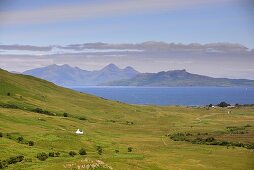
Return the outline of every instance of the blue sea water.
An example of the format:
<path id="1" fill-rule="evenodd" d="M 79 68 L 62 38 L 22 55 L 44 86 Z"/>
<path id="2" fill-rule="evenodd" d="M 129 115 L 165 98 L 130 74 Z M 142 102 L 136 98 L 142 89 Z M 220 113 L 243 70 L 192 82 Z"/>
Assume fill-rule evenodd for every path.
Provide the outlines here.
<path id="1" fill-rule="evenodd" d="M 216 104 L 222 101 L 225 101 L 232 104 L 238 103 L 239 104 L 254 104 L 254 87 L 249 88 L 239 87 L 97 87 L 92 87 L 86 86 L 84 87 L 73 87 L 71 88 L 77 91 L 94 95 L 108 99 L 119 101 L 131 104 L 138 104 L 161 105 L 177 105 L 194 106 L 198 106 L 212 104 Z"/>

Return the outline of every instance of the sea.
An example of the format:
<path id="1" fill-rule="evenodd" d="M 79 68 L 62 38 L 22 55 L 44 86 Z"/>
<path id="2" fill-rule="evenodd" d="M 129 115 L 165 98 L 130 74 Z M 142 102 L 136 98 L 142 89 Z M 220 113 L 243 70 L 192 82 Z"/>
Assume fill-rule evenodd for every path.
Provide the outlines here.
<path id="1" fill-rule="evenodd" d="M 118 101 L 130 104 L 153 105 L 163 105 L 161 106 L 170 105 L 196 106 L 203 106 L 211 104 L 215 105 L 223 101 L 232 104 L 254 104 L 254 87 L 131 87 L 119 86 L 115 87 L 109 86 L 80 86 L 78 87 L 68 87 L 70 88 L 83 93 L 86 93 L 97 96 L 107 99 Z"/>

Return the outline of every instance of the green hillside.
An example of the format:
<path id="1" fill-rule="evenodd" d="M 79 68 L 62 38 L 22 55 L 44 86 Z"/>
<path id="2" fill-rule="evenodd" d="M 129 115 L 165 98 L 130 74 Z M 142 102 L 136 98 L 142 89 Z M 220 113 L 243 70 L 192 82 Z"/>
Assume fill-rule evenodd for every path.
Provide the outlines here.
<path id="1" fill-rule="evenodd" d="M 254 128 L 254 106 L 231 108 L 200 108 L 172 106 L 168 107 L 146 106 L 128 105 L 120 102 L 112 101 L 62 88 L 46 81 L 29 76 L 12 74 L 0 69 L 0 167 L 9 165 L 3 169 L 34 169 L 39 170 L 86 169 L 131 169 L 204 169 L 254 169 L 254 154 L 253 150 Z M 47 154 L 54 152 L 59 154 L 42 161 L 37 158 L 38 154 L 43 152 Z M 84 130 L 84 135 L 76 135 L 75 132 L 78 128 Z M 79 155 L 79 151 L 83 147 L 88 155 Z M 71 150 L 78 154 L 73 157 L 68 155 Z M 13 157 L 18 157 L 17 163 Z"/>

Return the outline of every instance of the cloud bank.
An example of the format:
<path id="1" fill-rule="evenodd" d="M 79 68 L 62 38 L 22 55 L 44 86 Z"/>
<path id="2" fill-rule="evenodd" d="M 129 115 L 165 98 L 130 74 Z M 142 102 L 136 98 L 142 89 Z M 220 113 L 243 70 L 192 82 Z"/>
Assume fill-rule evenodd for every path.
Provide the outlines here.
<path id="1" fill-rule="evenodd" d="M 29 69 L 46 66 L 52 64 L 68 64 L 73 66 L 77 66 L 85 70 L 96 70 L 100 69 L 109 63 L 113 63 L 121 67 L 131 66 L 141 72 L 155 72 L 167 70 L 182 69 L 186 69 L 190 72 L 205 75 L 216 77 L 241 78 L 254 79 L 254 50 L 246 47 L 240 44 L 222 43 L 200 44 L 195 43 L 189 44 L 180 44 L 150 41 L 148 42 L 133 44 L 118 44 L 96 43 L 75 44 L 63 46 L 56 45 L 52 46 L 42 47 L 35 46 L 3 45 L 0 46 L 0 68 L 6 69 L 10 71 L 17 71 L 22 72 Z"/>

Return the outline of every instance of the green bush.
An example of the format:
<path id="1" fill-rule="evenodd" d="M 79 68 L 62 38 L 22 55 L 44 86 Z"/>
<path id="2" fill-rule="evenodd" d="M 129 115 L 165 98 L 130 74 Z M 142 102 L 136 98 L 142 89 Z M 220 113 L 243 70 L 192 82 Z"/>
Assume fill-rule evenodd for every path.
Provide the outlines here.
<path id="1" fill-rule="evenodd" d="M 85 117 L 80 117 L 79 120 L 87 120 L 87 118 Z"/>
<path id="2" fill-rule="evenodd" d="M 68 113 L 64 112 L 66 113 L 63 113 L 64 118 L 65 117 L 68 117 Z"/>
<path id="3" fill-rule="evenodd" d="M 24 157 L 23 155 L 16 155 L 18 156 L 9 157 L 11 158 L 7 159 L 7 163 L 10 164 L 15 164 L 15 163 L 23 161 Z"/>
<path id="4" fill-rule="evenodd" d="M 48 156 L 49 154 L 49 157 L 55 157 L 55 153 L 53 152 L 49 152 Z"/>
<path id="5" fill-rule="evenodd" d="M 115 153 L 119 153 L 119 150 L 115 150 Z"/>
<path id="6" fill-rule="evenodd" d="M 23 143 L 24 139 L 21 135 L 20 137 L 17 138 L 18 143 Z"/>
<path id="7" fill-rule="evenodd" d="M 13 104 L 0 104 L 0 107 L 5 108 L 7 108 L 18 109 L 19 107 Z"/>
<path id="8" fill-rule="evenodd" d="M 132 152 L 133 148 L 132 147 L 128 147 L 128 152 Z"/>
<path id="9" fill-rule="evenodd" d="M 60 152 L 55 152 L 55 157 L 59 157 L 60 156 Z"/>
<path id="10" fill-rule="evenodd" d="M 76 155 L 77 155 L 77 153 L 73 151 L 71 151 L 70 150 L 69 155 L 73 157 Z"/>
<path id="11" fill-rule="evenodd" d="M 96 149 L 98 154 L 101 155 L 103 151 L 101 146 L 97 146 L 97 148 Z"/>
<path id="12" fill-rule="evenodd" d="M 42 108 L 36 108 L 31 111 L 38 113 L 43 114 L 54 116 L 55 116 L 55 114 L 49 111 L 41 109 Z"/>
<path id="13" fill-rule="evenodd" d="M 10 96 L 11 95 L 9 91 L 7 94 L 7 96 Z"/>
<path id="14" fill-rule="evenodd" d="M 32 141 L 28 141 L 28 145 L 31 146 L 35 145 L 34 144 L 34 142 Z"/>
<path id="15" fill-rule="evenodd" d="M 42 161 L 45 161 L 48 157 L 48 155 L 46 153 L 42 152 L 43 153 L 38 153 L 37 156 L 38 159 Z"/>
<path id="16" fill-rule="evenodd" d="M 6 160 L 2 160 L 4 161 L 0 160 L 0 169 L 2 169 L 9 166 L 8 165 L 8 164 Z"/>
<path id="17" fill-rule="evenodd" d="M 215 138 L 213 137 L 208 137 L 208 139 L 207 137 L 205 141 L 207 142 L 211 142 L 215 141 Z"/>
<path id="18" fill-rule="evenodd" d="M 0 133 L 0 137 L 3 137 L 3 133 L 1 131 Z"/>
<path id="19" fill-rule="evenodd" d="M 82 155 L 87 155 L 86 150 L 83 148 L 82 148 L 79 150 L 79 154 Z"/>

